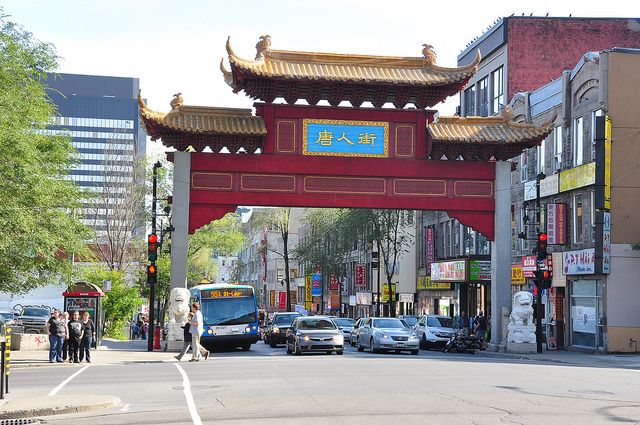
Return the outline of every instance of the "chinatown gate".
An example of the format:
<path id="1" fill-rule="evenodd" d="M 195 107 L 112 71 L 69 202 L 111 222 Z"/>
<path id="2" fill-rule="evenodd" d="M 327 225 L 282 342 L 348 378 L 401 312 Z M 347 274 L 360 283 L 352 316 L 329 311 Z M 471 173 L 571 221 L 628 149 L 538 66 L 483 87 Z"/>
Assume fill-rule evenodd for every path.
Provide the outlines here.
<path id="1" fill-rule="evenodd" d="M 550 133 L 552 125 L 540 127 L 513 122 L 508 109 L 498 117 L 435 117 L 436 111 L 428 109 L 460 91 L 476 70 L 480 57 L 479 53 L 470 65 L 458 68 L 444 68 L 435 64 L 436 55 L 427 44 L 421 57 L 389 57 L 272 50 L 270 36 L 262 36 L 256 47 L 256 60 L 243 59 L 236 55 L 227 40 L 229 71 L 222 61 L 220 67 L 225 81 L 236 92 L 242 91 L 255 100 L 255 116 L 250 109 L 234 109 L 183 105 L 181 95 L 174 98 L 170 113 L 150 111 L 139 95 L 141 121 L 152 140 L 161 139 L 164 146 L 173 147 L 174 177 L 172 215 L 172 255 L 171 287 L 184 287 L 186 282 L 187 236 L 198 228 L 231 212 L 241 205 L 302 207 L 381 208 L 443 211 L 492 240 L 491 325 L 492 344 L 501 342 L 503 309 L 511 306 L 511 219 L 510 184 L 511 164 L 507 160 L 536 145 Z M 305 100 L 309 105 L 295 105 L 297 100 Z M 346 100 L 352 107 L 338 106 Z M 322 100 L 331 106 L 316 106 Z M 374 107 L 360 107 L 368 101 Z M 285 103 L 272 103 L 277 99 L 284 99 Z M 389 102 L 395 108 L 382 108 Z M 208 146 L 213 153 L 202 152 Z"/>

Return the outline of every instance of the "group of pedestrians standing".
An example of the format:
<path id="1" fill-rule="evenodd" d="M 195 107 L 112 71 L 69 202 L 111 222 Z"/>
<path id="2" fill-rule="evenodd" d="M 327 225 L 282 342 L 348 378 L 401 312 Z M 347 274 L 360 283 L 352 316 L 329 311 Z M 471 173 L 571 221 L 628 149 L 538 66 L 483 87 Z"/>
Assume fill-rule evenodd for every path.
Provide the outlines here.
<path id="1" fill-rule="evenodd" d="M 199 304 L 195 301 L 191 306 L 187 321 L 182 327 L 184 331 L 183 335 L 184 341 L 182 350 L 179 355 L 174 357 L 179 361 L 184 356 L 190 347 L 191 347 L 193 354 L 190 362 L 196 362 L 200 360 L 200 357 L 204 357 L 205 360 L 208 359 L 210 352 L 203 347 L 200 343 L 200 337 L 204 330 L 204 321 L 202 313 L 199 308 Z"/>
<path id="2" fill-rule="evenodd" d="M 463 310 L 457 320 L 459 328 L 463 329 L 467 329 L 471 331 L 474 335 L 480 336 L 484 339 L 487 340 L 489 336 L 488 334 L 489 330 L 489 323 L 487 319 L 484 315 L 482 311 L 479 312 L 477 316 L 476 316 L 470 320 L 466 317 L 465 311 Z"/>
<path id="3" fill-rule="evenodd" d="M 91 345 L 96 335 L 95 326 L 87 311 L 82 312 L 82 319 L 79 311 L 72 312 L 71 317 L 67 311 L 63 314 L 58 310 L 54 310 L 51 317 L 48 321 L 46 326 L 49 337 L 50 346 L 49 357 L 49 362 L 52 363 L 56 362 L 61 363 L 67 360 L 71 363 L 78 363 L 84 360 L 88 363 L 91 363 L 90 354 Z"/>

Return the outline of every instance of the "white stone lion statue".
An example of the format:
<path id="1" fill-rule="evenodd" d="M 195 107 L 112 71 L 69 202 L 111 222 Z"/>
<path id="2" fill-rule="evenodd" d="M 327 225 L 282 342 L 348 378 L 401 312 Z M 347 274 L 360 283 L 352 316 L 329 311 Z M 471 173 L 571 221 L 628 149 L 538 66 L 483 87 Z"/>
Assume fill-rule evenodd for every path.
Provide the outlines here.
<path id="1" fill-rule="evenodd" d="M 512 311 L 509 317 L 508 331 L 508 342 L 523 343 L 531 343 L 536 341 L 535 332 L 535 325 L 533 322 L 533 295 L 525 291 L 519 291 L 513 297 L 513 302 Z"/>
<path id="2" fill-rule="evenodd" d="M 168 341 L 183 341 L 183 331 L 182 326 L 186 323 L 189 311 L 190 291 L 185 288 L 173 288 L 170 293 L 170 302 L 168 310 L 169 314 L 168 332 L 167 337 Z"/>

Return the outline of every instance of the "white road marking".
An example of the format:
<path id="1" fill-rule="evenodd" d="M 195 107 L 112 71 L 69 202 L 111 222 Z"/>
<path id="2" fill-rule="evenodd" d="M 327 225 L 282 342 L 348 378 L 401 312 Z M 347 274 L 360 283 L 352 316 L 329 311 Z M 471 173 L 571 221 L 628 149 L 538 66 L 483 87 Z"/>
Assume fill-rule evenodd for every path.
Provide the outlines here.
<path id="1" fill-rule="evenodd" d="M 81 369 L 77 371 L 66 379 L 52 390 L 48 395 L 50 397 L 54 396 L 67 384 L 77 376 L 85 370 L 91 366 L 92 365 L 87 365 Z"/>
<path id="2" fill-rule="evenodd" d="M 190 388 L 190 382 L 186 373 L 178 363 L 174 363 L 174 364 L 182 376 L 183 380 L 183 391 L 189 410 L 192 420 L 194 425 L 202 425 L 202 422 L 197 410 Z"/>

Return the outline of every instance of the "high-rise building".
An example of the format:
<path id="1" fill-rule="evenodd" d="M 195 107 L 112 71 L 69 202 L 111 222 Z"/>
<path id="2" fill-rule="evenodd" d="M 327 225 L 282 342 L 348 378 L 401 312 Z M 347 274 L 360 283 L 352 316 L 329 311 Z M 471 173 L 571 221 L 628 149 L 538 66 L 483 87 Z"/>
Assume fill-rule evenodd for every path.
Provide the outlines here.
<path id="1" fill-rule="evenodd" d="M 123 194 L 127 192 L 127 186 L 135 183 L 134 166 L 135 161 L 144 155 L 146 150 L 146 136 L 139 124 L 137 96 L 139 89 L 139 79 L 135 78 L 70 74 L 49 74 L 46 81 L 48 97 L 56 104 L 58 115 L 54 117 L 48 131 L 52 133 L 64 132 L 71 135 L 73 146 L 77 149 L 79 162 L 71 171 L 70 177 L 79 187 L 93 191 L 97 195 L 85 203 L 85 211 L 81 212 L 82 221 L 96 231 L 99 237 L 107 228 L 108 220 L 120 220 L 112 212 L 125 202 Z"/>

